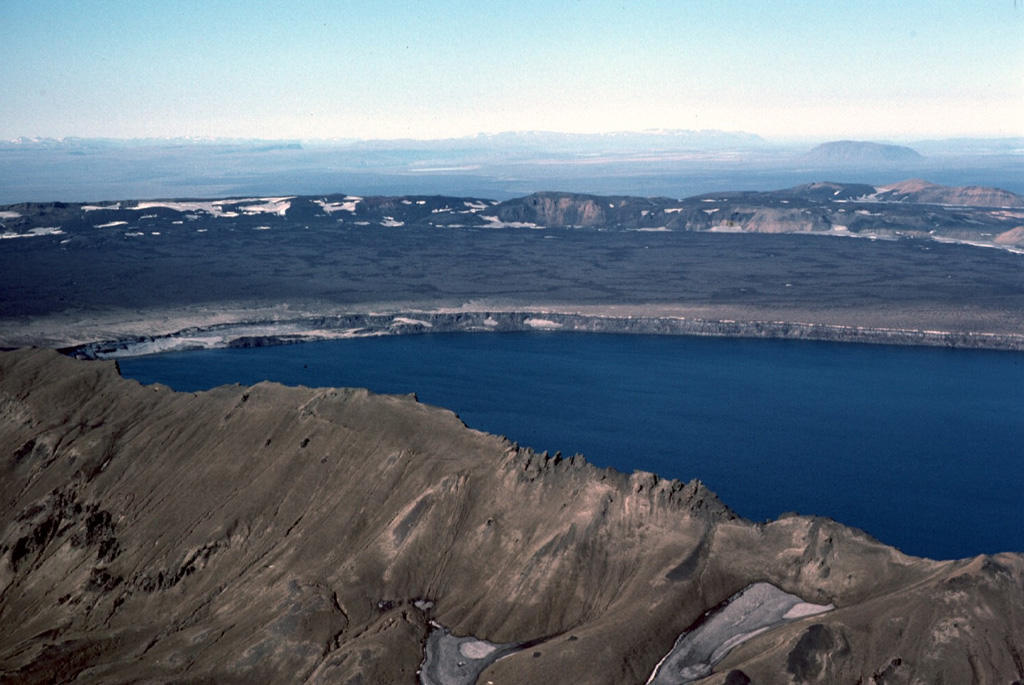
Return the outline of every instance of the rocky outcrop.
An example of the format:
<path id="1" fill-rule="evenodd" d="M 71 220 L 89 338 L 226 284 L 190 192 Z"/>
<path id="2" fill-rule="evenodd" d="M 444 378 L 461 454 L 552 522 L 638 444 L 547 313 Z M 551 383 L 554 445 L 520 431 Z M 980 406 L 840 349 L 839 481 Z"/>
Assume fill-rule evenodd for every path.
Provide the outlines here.
<path id="1" fill-rule="evenodd" d="M 519 223 L 529 223 L 539 226 L 592 226 L 605 224 L 607 220 L 605 209 L 608 203 L 602 202 L 603 198 L 592 196 L 564 193 L 542 192 L 502 203 L 495 208 L 498 217 L 502 222 Z"/>
<path id="2" fill-rule="evenodd" d="M 737 231 L 761 233 L 801 233 L 831 230 L 832 225 L 822 213 L 808 208 L 760 207 L 737 206 L 728 214 L 714 219 L 710 230 L 727 231 Z"/>
<path id="3" fill-rule="evenodd" d="M 881 201 L 963 206 L 972 207 L 996 207 L 1017 208 L 1024 207 L 1024 197 L 1001 189 L 981 186 L 962 186 L 952 187 L 935 184 L 919 179 L 912 179 L 879 188 L 875 197 Z"/>
<path id="4" fill-rule="evenodd" d="M 738 518 L 704 486 L 591 467 L 581 458 L 548 457 L 467 428 L 450 412 L 418 404 L 412 397 L 380 396 L 361 390 L 290 388 L 268 383 L 189 394 L 121 379 L 113 362 L 79 362 L 45 351 L 24 350 L 0 354 L 0 681 L 25 683 L 58 681 L 415 682 L 432 620 L 463 637 L 482 655 L 488 643 L 532 645 L 489 664 L 478 682 L 644 683 L 678 637 L 709 611 L 758 581 L 834 610 L 765 630 L 730 652 L 704 681 L 769 683 L 892 679 L 957 682 L 1020 680 L 1024 622 L 1024 557 L 1008 554 L 949 562 L 909 558 L 855 530 L 822 518 L 790 517 L 758 525 Z"/>
<path id="5" fill-rule="evenodd" d="M 876 192 L 875 186 L 864 184 L 825 182 L 814 182 L 779 191 L 774 191 L 774 195 L 787 198 L 796 198 L 821 202 L 831 202 L 856 200 Z"/>
<path id="6" fill-rule="evenodd" d="M 1019 226 L 1002 233 L 994 238 L 994 242 L 1001 245 L 1024 245 L 1024 226 Z"/>

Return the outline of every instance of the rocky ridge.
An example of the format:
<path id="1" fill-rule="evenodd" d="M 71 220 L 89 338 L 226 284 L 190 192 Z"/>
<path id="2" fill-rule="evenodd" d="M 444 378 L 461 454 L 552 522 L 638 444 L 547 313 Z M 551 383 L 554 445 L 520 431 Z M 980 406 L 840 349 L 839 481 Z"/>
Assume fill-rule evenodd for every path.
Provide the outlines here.
<path id="1" fill-rule="evenodd" d="M 973 186 L 947 187 L 935 184 L 919 179 L 912 179 L 879 188 L 873 196 L 880 201 L 965 206 L 1016 207 L 1024 206 L 1023 198 L 1013 193 L 996 188 Z"/>
<path id="2" fill-rule="evenodd" d="M 701 682 L 988 682 L 1024 679 L 1020 649 L 1024 628 L 1024 557 L 1009 553 L 945 563 L 907 557 L 857 531 L 828 520 L 796 516 L 759 524 L 738 518 L 699 482 L 685 483 L 591 467 L 580 457 L 545 456 L 464 427 L 451 412 L 418 404 L 413 397 L 379 396 L 360 390 L 291 388 L 268 383 L 189 394 L 121 379 L 113 362 L 78 362 L 47 351 L 21 350 L 0 357 L 0 682 L 75 682 L 415 682 L 433 620 L 458 635 L 498 644 L 530 644 L 488 665 L 478 682 L 644 683 L 678 637 L 709 611 L 759 581 L 833 610 L 769 629 L 728 653 Z"/>
<path id="3" fill-rule="evenodd" d="M 399 229 L 404 227 L 465 228 L 581 228 L 635 231 L 704 231 L 780 233 L 815 233 L 874 238 L 946 238 L 999 246 L 995 237 L 1022 225 L 1024 218 L 1024 197 L 995 188 L 941 186 L 916 179 L 887 186 L 822 182 L 777 191 L 716 193 L 678 200 L 661 197 L 604 196 L 561 192 L 540 192 L 507 201 L 439 196 L 360 197 L 345 195 L 233 198 L 221 199 L 126 201 L 95 203 L 24 203 L 0 208 L 0 238 L 46 238 L 60 245 L 116 239 L 145 239 L 221 231 L 328 228 Z"/>

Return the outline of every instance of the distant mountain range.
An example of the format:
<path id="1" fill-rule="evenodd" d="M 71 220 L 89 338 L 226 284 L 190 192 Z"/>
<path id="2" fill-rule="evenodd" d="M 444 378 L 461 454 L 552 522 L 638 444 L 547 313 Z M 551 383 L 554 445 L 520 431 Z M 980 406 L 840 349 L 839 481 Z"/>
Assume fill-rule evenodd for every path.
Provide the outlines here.
<path id="1" fill-rule="evenodd" d="M 545 131 L 516 131 L 437 139 L 348 139 L 278 140 L 190 137 L 127 139 L 69 137 L 65 138 L 20 138 L 0 142 L 0 148 L 85 148 L 215 146 L 247 147 L 257 150 L 335 147 L 359 150 L 444 150 L 461 151 L 485 149 L 512 151 L 546 151 L 554 153 L 577 152 L 641 152 L 704 149 L 758 149 L 768 147 L 769 142 L 752 133 L 711 130 L 653 129 L 642 131 L 624 131 L 601 133 L 569 133 Z"/>
<path id="2" fill-rule="evenodd" d="M 352 143 L 352 147 L 370 149 L 449 149 L 454 150 L 479 149 L 547 151 L 554 153 L 577 152 L 629 153 L 660 151 L 704 149 L 761 149 L 769 146 L 769 142 L 752 133 L 708 130 L 658 129 L 643 131 L 625 131 L 602 133 L 568 133 L 544 131 L 529 131 L 507 132 L 434 140 L 369 140 Z"/>
<path id="3" fill-rule="evenodd" d="M 599 134 L 574 134 L 538 131 L 487 134 L 442 140 L 260 140 L 193 138 L 127 140 L 70 138 L 0 141 L 0 204 L 28 201 L 84 201 L 127 198 L 212 197 L 327 194 L 342 188 L 359 195 L 435 194 L 509 199 L 551 187 L 583 193 L 683 197 L 716 190 L 784 188 L 818 178 L 879 185 L 916 177 L 952 186 L 995 186 L 1024 194 L 1020 165 L 1024 141 L 1013 139 L 913 143 L 912 148 L 855 141 L 832 142 L 811 150 L 811 143 L 772 141 L 745 132 L 661 130 Z"/>
<path id="4" fill-rule="evenodd" d="M 114 148 L 223 146 L 264 150 L 337 147 L 358 150 L 444 150 L 460 151 L 481 149 L 547 151 L 553 153 L 576 152 L 633 153 L 696 150 L 799 150 L 798 144 L 771 141 L 752 133 L 739 131 L 673 129 L 652 129 L 640 131 L 621 131 L 601 133 L 575 133 L 544 131 L 512 131 L 436 139 L 369 139 L 347 138 L 317 139 L 261 139 L 210 137 L 179 137 L 127 139 L 75 137 L 22 137 L 0 141 L 0 150 L 21 149 L 110 149 Z M 866 141 L 844 140 L 825 142 L 802 154 L 801 161 L 833 164 L 919 161 L 924 157 L 918 149 L 931 153 L 962 152 L 976 154 L 1019 154 L 1024 152 L 1024 137 L 982 139 L 964 138 L 941 140 L 919 140 L 907 146 Z"/>

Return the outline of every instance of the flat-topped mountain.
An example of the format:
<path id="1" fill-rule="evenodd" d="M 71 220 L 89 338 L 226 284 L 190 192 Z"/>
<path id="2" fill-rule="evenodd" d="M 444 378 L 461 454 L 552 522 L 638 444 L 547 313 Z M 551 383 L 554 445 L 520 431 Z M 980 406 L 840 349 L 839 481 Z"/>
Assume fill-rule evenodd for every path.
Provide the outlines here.
<path id="1" fill-rule="evenodd" d="M 940 563 L 905 556 L 858 531 L 824 519 L 796 516 L 758 524 L 738 518 L 704 486 L 591 467 L 581 458 L 548 457 L 467 428 L 450 412 L 418 404 L 413 397 L 379 396 L 360 390 L 227 386 L 194 395 L 120 379 L 114 363 L 76 362 L 51 352 L 25 350 L 0 354 L 0 678 L 5 682 L 203 682 L 484 683 L 532 682 L 619 683 L 750 682 L 1009 682 L 1022 677 L 1019 647 L 1024 639 L 1024 557 L 1013 553 Z"/>
<path id="2" fill-rule="evenodd" d="M 823 143 L 810 150 L 799 158 L 801 162 L 826 166 L 847 166 L 896 165 L 922 161 L 924 157 L 911 147 L 863 141 L 843 140 Z"/>
<path id="3" fill-rule="evenodd" d="M 887 165 L 911 163 L 923 160 L 923 156 L 911 147 L 863 141 L 842 140 L 842 141 L 827 142 L 817 146 L 800 157 L 801 162 L 826 166 L 868 166 L 880 164 Z"/>

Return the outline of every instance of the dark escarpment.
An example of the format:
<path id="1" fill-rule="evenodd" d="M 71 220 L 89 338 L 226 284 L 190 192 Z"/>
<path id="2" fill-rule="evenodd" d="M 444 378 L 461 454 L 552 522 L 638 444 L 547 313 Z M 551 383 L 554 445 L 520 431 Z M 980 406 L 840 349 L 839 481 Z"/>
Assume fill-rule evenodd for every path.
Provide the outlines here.
<path id="1" fill-rule="evenodd" d="M 0 682 L 416 682 L 431 621 L 485 641 L 531 645 L 492 663 L 477 682 L 644 683 L 680 634 L 751 583 L 766 582 L 815 604 L 835 604 L 835 609 L 765 631 L 729 653 L 702 682 L 936 682 L 1008 682 L 1023 678 L 1020 645 L 1024 643 L 1024 557 L 1012 553 L 943 563 L 907 557 L 857 531 L 822 518 L 791 517 L 760 524 L 738 518 L 699 482 L 683 483 L 593 467 L 580 458 L 548 457 L 467 428 L 451 412 L 419 404 L 412 397 L 380 396 L 362 390 L 291 388 L 269 383 L 189 394 L 121 379 L 113 362 L 77 362 L 47 351 L 24 350 L 0 354 Z"/>

